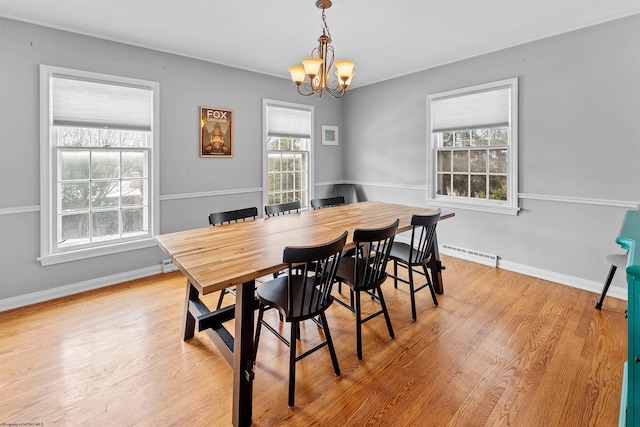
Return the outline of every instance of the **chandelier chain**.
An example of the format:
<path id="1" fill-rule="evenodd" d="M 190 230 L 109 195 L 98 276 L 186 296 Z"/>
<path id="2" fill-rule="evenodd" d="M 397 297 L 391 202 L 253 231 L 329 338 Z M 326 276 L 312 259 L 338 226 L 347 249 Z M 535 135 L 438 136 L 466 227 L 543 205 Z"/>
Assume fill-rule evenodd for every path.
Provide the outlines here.
<path id="1" fill-rule="evenodd" d="M 325 33 L 329 39 L 331 39 L 331 35 L 329 30 L 328 25 L 326 21 L 325 9 L 323 7 L 322 12 L 322 23 L 323 33 Z"/>

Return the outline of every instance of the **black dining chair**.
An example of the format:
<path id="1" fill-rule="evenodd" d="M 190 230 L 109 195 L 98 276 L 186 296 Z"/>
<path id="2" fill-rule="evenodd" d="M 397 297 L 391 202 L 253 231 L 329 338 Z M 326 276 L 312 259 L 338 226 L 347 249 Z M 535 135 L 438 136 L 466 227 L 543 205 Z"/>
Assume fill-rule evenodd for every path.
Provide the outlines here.
<path id="1" fill-rule="evenodd" d="M 257 297 L 259 301 L 259 307 L 254 346 L 255 357 L 257 353 L 261 329 L 263 325 L 289 347 L 289 375 L 288 406 L 293 408 L 295 397 L 295 363 L 323 347 L 327 345 L 331 357 L 335 374 L 340 376 L 340 369 L 331 337 L 325 312 L 333 301 L 331 291 L 342 250 L 348 234 L 346 230 L 341 236 L 330 242 L 318 246 L 298 247 L 285 247 L 282 260 L 288 264 L 288 273 L 260 285 L 257 289 Z M 300 322 L 311 319 L 323 329 L 325 340 L 313 348 L 299 355 L 296 354 L 296 341 L 300 333 Z M 276 308 L 287 323 L 291 323 L 290 339 L 288 340 L 264 320 L 264 312 L 270 308 Z"/>
<path id="2" fill-rule="evenodd" d="M 257 207 L 250 207 L 246 208 L 228 211 L 219 212 L 211 213 L 209 216 L 209 222 L 212 226 L 221 225 L 237 222 L 244 221 L 248 219 L 254 219 L 258 216 L 258 212 Z"/>
<path id="3" fill-rule="evenodd" d="M 249 219 L 255 220 L 258 215 L 257 207 L 250 207 L 241 209 L 211 213 L 209 216 L 209 222 L 212 226 L 216 226 L 245 221 Z M 220 294 L 216 309 L 220 309 L 223 302 L 224 296 L 228 293 L 235 295 L 235 289 L 230 288 L 226 288 L 220 292 Z"/>
<path id="4" fill-rule="evenodd" d="M 315 210 L 330 207 L 344 205 L 345 203 L 345 198 L 342 196 L 335 197 L 325 198 L 311 199 L 311 207 Z"/>
<path id="5" fill-rule="evenodd" d="M 602 310 L 602 305 L 615 274 L 618 268 L 625 269 L 627 265 L 628 254 L 610 254 L 605 256 L 605 260 L 610 264 L 610 268 L 598 301 L 596 304 L 595 309 Z"/>
<path id="6" fill-rule="evenodd" d="M 300 200 L 290 202 L 265 206 L 265 214 L 269 217 L 291 213 L 295 213 L 299 212 L 301 208 L 301 204 Z"/>
<path id="7" fill-rule="evenodd" d="M 334 184 L 333 191 L 334 195 L 339 197 L 341 196 L 345 198 L 345 204 L 358 203 L 358 198 L 356 186 L 355 184 L 340 183 L 342 184 Z"/>
<path id="8" fill-rule="evenodd" d="M 427 265 L 431 259 L 432 249 L 436 233 L 436 228 L 441 212 L 439 208 L 437 212 L 431 215 L 413 215 L 411 219 L 411 240 L 409 244 L 402 242 L 394 241 L 390 251 L 389 260 L 393 262 L 393 272 L 394 286 L 397 290 L 398 281 L 408 284 L 411 302 L 412 320 L 416 321 L 416 310 L 415 293 L 424 288 L 428 287 L 431 293 L 434 305 L 437 307 L 438 303 L 433 285 L 427 267 Z M 416 287 L 414 280 L 414 272 L 426 277 L 426 283 Z M 398 266 L 405 267 L 408 271 L 408 281 L 398 276 Z M 421 268 L 423 271 L 413 269 L 417 267 Z"/>
<path id="9" fill-rule="evenodd" d="M 605 260 L 611 265 L 599 299 L 595 307 L 596 309 L 601 310 L 604 300 L 612 281 L 616 271 L 619 268 L 625 270 L 627 266 L 628 258 L 628 253 L 618 253 L 605 256 Z M 640 228 L 640 217 L 638 214 L 638 210 L 629 210 L 625 215 L 622 224 L 619 236 L 616 238 L 616 242 L 622 247 L 628 250 L 629 249 L 625 241 L 628 237 L 625 237 L 634 233 L 632 232 Z"/>
<path id="10" fill-rule="evenodd" d="M 350 289 L 351 304 L 347 304 L 338 298 L 334 298 L 338 303 L 355 313 L 356 321 L 356 353 L 358 358 L 362 359 L 362 324 L 382 314 L 385 318 L 390 338 L 395 338 L 391 322 L 382 291 L 381 286 L 388 276 L 386 270 L 389 255 L 399 223 L 399 219 L 388 226 L 376 229 L 355 229 L 353 233 L 353 240 L 356 245 L 354 256 L 342 256 L 336 275 L 336 281 L 347 283 Z M 363 319 L 361 307 L 361 292 L 380 302 L 381 309 Z"/>

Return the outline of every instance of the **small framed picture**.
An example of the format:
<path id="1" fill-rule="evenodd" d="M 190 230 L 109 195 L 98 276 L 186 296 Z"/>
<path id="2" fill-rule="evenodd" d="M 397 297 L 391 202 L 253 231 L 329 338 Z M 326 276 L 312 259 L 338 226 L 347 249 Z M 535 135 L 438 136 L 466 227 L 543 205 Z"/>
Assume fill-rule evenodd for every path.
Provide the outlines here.
<path id="1" fill-rule="evenodd" d="M 207 158 L 229 158 L 233 157 L 234 145 L 233 136 L 233 110 L 211 107 L 200 106 L 200 157 Z"/>
<path id="2" fill-rule="evenodd" d="M 339 145 L 338 126 L 322 125 L 322 145 L 331 145 L 335 146 Z"/>

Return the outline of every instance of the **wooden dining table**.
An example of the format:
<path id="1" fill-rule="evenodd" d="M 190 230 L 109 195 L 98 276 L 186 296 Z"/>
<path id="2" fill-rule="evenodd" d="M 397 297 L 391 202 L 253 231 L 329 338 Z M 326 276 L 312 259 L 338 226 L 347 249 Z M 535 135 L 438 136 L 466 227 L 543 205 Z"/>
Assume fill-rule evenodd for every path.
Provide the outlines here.
<path id="1" fill-rule="evenodd" d="M 183 341 L 192 338 L 196 331 L 206 333 L 233 368 L 233 396 L 232 421 L 234 426 L 249 426 L 252 420 L 252 411 L 254 310 L 257 306 L 254 294 L 256 279 L 280 271 L 287 266 L 282 260 L 284 247 L 289 246 L 305 246 L 325 243 L 338 237 L 346 230 L 349 234 L 345 250 L 354 247 L 352 240 L 353 230 L 357 228 L 377 228 L 386 226 L 399 219 L 398 233 L 410 230 L 411 216 L 415 214 L 432 214 L 437 210 L 430 208 L 409 206 L 372 201 L 358 203 L 280 216 L 264 218 L 220 226 L 189 230 L 156 236 L 159 247 L 167 253 L 173 263 L 187 278 L 187 283 L 182 330 Z M 236 301 L 234 305 L 211 311 L 199 297 L 234 286 L 236 287 Z M 436 243 L 430 266 L 436 292 L 442 294 L 441 266 Z M 234 319 L 234 335 L 224 327 L 224 323 Z M 455 213 L 442 213 L 440 219 L 451 218 Z"/>

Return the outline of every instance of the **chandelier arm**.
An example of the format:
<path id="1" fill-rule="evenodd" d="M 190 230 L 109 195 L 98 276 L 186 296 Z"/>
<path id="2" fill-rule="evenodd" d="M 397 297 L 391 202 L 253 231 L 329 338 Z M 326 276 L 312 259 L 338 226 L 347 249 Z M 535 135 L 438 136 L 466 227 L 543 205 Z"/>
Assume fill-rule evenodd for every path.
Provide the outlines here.
<path id="1" fill-rule="evenodd" d="M 345 91 L 344 87 L 343 89 L 336 88 L 338 89 L 334 89 L 327 87 L 326 90 L 327 93 L 334 98 L 340 98 L 345 95 Z"/>
<path id="2" fill-rule="evenodd" d="M 303 84 L 296 84 L 298 93 L 303 96 L 310 96 L 316 94 L 317 94 L 317 90 L 307 81 L 306 80 Z M 300 89 L 304 86 L 306 90 L 307 88 L 309 92 L 304 92 Z"/>
<path id="3" fill-rule="evenodd" d="M 312 91 L 308 93 L 303 93 L 300 89 L 301 85 L 297 85 L 297 90 L 300 95 L 305 96 L 310 96 L 315 94 L 317 92 L 313 91 Z"/>
<path id="4" fill-rule="evenodd" d="M 328 90 L 331 86 L 331 79 L 330 72 L 334 64 L 335 56 L 333 47 L 331 45 L 327 45 L 326 47 L 325 70 L 324 68 L 325 76 L 325 86 Z M 335 83 L 336 89 L 339 85 L 339 83 Z"/>

